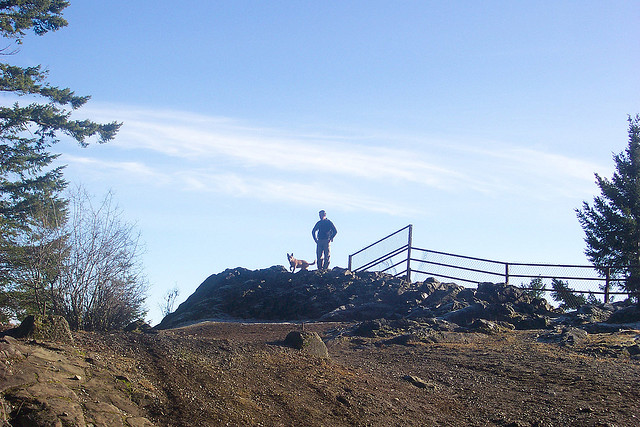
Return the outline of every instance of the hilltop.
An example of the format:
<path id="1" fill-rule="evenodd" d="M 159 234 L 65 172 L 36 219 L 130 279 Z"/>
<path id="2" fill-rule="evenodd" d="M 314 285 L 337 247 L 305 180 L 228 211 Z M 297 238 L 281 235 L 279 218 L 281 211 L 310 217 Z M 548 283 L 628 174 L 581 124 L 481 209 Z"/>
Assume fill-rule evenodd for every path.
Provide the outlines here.
<path id="1" fill-rule="evenodd" d="M 343 426 L 435 425 L 544 426 L 565 425 L 610 426 L 636 424 L 640 413 L 640 332 L 634 320 L 639 308 L 628 304 L 589 306 L 570 314 L 563 313 L 511 286 L 481 283 L 476 290 L 430 280 L 412 285 L 380 273 L 354 274 L 337 268 L 327 273 L 305 272 L 292 275 L 279 266 L 263 270 L 231 269 L 209 277 L 187 301 L 163 321 L 162 329 L 43 335 L 25 333 L 24 338 L 0 338 L 0 420 L 6 425 L 118 426 L 321 425 Z M 308 347 L 295 348 L 285 339 L 292 332 L 320 337 L 327 353 L 314 353 Z"/>

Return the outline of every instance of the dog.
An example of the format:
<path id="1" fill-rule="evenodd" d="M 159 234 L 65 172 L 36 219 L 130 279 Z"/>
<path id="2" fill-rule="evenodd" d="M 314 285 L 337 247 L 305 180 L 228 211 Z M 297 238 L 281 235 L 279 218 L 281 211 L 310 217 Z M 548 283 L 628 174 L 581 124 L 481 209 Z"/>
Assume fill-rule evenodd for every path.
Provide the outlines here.
<path id="1" fill-rule="evenodd" d="M 311 263 L 310 263 L 304 260 L 299 260 L 295 258 L 294 259 L 293 253 L 289 254 L 287 252 L 287 257 L 290 264 L 290 269 L 292 273 L 294 273 L 296 268 L 300 268 L 300 270 L 307 270 L 308 267 L 315 264 L 316 260 Z"/>

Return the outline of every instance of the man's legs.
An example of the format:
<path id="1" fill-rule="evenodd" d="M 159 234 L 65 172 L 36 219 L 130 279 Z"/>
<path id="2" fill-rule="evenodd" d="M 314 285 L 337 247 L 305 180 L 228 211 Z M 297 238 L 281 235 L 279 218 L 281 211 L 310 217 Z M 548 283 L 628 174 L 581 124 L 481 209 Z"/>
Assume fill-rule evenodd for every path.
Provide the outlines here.
<path id="1" fill-rule="evenodd" d="M 325 254 L 324 255 L 324 264 L 323 268 L 324 270 L 328 270 L 330 259 L 330 243 L 328 240 L 324 249 Z"/>
<path id="2" fill-rule="evenodd" d="M 317 268 L 320 270 L 324 270 L 328 269 L 329 264 L 330 252 L 330 244 L 329 240 L 318 240 L 317 245 Z"/>
<path id="3" fill-rule="evenodd" d="M 316 266 L 318 270 L 322 270 L 323 260 L 322 256 L 323 252 L 323 248 L 320 240 L 317 243 L 316 255 L 317 257 L 316 262 Z"/>

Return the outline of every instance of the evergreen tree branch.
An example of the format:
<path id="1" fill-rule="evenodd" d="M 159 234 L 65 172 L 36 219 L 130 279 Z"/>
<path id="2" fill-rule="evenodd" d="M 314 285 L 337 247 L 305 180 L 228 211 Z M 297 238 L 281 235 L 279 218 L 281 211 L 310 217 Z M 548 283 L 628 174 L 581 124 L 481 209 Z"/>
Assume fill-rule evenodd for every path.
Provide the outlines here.
<path id="1" fill-rule="evenodd" d="M 26 34 L 26 30 L 33 29 L 34 33 L 38 35 L 42 35 L 50 31 L 55 31 L 69 24 L 62 16 L 62 11 L 69 5 L 69 1 L 59 0 L 33 0 L 29 1 L 21 0 L 5 0 L 0 2 L 0 34 L 5 37 L 15 39 L 19 44 Z"/>

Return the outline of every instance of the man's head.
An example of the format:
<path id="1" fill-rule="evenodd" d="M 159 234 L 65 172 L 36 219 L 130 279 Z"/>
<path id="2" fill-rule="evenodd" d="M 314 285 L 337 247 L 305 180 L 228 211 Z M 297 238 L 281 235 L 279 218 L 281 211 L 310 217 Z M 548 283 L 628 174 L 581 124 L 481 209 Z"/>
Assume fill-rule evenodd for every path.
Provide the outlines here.
<path id="1" fill-rule="evenodd" d="M 326 216 L 326 212 L 324 210 L 320 210 L 319 213 L 319 215 L 320 219 L 324 219 Z"/>

